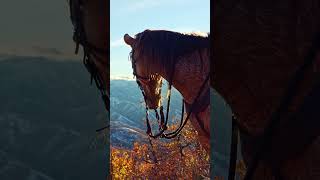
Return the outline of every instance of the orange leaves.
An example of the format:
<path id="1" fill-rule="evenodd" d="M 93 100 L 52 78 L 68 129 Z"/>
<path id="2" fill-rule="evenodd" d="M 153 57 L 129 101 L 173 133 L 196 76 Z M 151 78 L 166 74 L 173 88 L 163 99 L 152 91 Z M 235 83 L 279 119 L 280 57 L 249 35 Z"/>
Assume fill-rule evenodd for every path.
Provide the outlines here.
<path id="1" fill-rule="evenodd" d="M 112 155 L 112 162 L 111 166 L 112 174 L 115 179 L 125 179 L 131 176 L 129 175 L 132 174 L 132 169 L 133 161 L 131 157 L 129 152 L 125 150 L 121 150 L 119 149 L 117 150 L 111 149 Z"/>
<path id="2" fill-rule="evenodd" d="M 113 179 L 135 179 L 139 178 L 148 179 L 166 179 L 169 177 L 173 179 L 191 179 L 200 175 L 209 177 L 209 160 L 210 160 L 209 156 L 200 145 L 197 139 L 197 135 L 191 126 L 187 125 L 179 136 L 173 140 L 167 141 L 150 139 L 146 139 L 148 143 L 135 142 L 132 149 L 111 148 L 111 156 L 112 166 L 111 168 Z M 175 127 L 169 127 L 173 129 Z"/>

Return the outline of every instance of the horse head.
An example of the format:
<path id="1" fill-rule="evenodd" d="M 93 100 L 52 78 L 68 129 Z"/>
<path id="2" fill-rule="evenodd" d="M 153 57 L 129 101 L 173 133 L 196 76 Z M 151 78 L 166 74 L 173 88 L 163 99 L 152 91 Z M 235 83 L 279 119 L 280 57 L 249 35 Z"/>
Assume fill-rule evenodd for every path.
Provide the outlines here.
<path id="1" fill-rule="evenodd" d="M 132 50 L 130 55 L 133 71 L 143 95 L 146 103 L 146 115 L 147 133 L 152 138 L 163 137 L 169 139 L 176 137 L 181 131 L 189 118 L 193 123 L 194 127 L 198 130 L 200 138 L 205 147 L 209 147 L 209 135 L 208 131 L 209 119 L 209 100 L 208 72 L 209 56 L 208 49 L 209 41 L 207 37 L 202 37 L 195 35 L 188 35 L 176 32 L 161 30 L 146 30 L 132 37 L 125 33 L 124 38 L 125 43 L 131 46 Z M 178 128 L 172 132 L 166 132 L 169 115 L 171 87 L 174 87 L 183 95 L 180 124 Z M 156 113 L 156 117 L 159 124 L 159 133 L 155 135 L 152 134 L 148 118 L 148 109 L 154 109 Z M 166 113 L 164 113 L 161 101 L 161 87 L 163 78 L 168 81 L 168 92 Z M 201 115 L 201 120 L 195 120 L 195 114 Z M 185 120 L 183 115 L 185 105 L 187 114 Z M 157 110 L 160 106 L 160 118 Z M 191 85 L 195 88 L 190 89 Z"/>
<path id="2" fill-rule="evenodd" d="M 124 37 L 124 39 L 125 43 L 131 46 L 132 50 L 130 55 L 133 71 L 133 73 L 142 92 L 145 99 L 146 105 L 149 109 L 157 109 L 161 104 L 161 92 L 162 82 L 163 78 L 159 74 L 154 72 L 149 68 L 148 69 L 150 63 L 153 62 L 148 58 L 149 57 L 144 55 L 142 46 L 140 45 L 138 40 L 136 39 L 142 34 L 138 34 L 135 39 L 127 34 Z"/>

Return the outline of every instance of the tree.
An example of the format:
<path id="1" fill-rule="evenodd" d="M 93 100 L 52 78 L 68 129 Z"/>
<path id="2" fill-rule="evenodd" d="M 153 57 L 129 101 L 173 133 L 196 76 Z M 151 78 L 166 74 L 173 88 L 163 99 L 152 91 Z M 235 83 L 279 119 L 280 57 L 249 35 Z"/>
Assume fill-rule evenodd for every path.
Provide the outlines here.
<path id="1" fill-rule="evenodd" d="M 210 163 L 209 155 L 198 141 L 196 131 L 188 123 L 179 136 L 171 140 L 147 139 L 147 143 L 135 142 L 132 149 L 124 149 L 111 147 L 111 172 L 113 179 L 142 178 L 163 179 L 169 177 L 175 179 L 191 179 L 200 176 L 209 177 Z M 169 130 L 178 127 L 175 125 L 169 127 Z"/>

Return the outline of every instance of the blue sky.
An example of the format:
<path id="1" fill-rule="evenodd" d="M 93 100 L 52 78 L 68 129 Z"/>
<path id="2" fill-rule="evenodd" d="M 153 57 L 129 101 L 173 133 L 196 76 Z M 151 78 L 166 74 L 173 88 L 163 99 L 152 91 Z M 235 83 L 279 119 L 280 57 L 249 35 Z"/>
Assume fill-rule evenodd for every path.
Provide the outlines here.
<path id="1" fill-rule="evenodd" d="M 110 5 L 110 42 L 110 68 L 111 72 L 110 73 L 111 77 L 127 76 L 132 77 L 131 62 L 127 59 L 131 48 L 123 43 L 123 35 L 127 33 L 132 36 L 146 29 L 163 29 L 181 32 L 191 32 L 195 31 L 208 32 L 210 31 L 210 0 L 111 0 Z"/>

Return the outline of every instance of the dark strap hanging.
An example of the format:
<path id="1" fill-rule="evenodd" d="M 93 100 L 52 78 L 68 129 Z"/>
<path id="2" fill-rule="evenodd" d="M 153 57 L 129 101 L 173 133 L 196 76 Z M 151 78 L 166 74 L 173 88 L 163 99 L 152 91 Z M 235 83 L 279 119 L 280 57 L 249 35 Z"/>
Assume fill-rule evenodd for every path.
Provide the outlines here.
<path id="1" fill-rule="evenodd" d="M 150 137 L 155 138 L 162 137 L 163 133 L 167 130 L 167 126 L 169 115 L 170 106 L 171 96 L 172 85 L 175 68 L 173 68 L 173 70 L 172 70 L 169 82 L 168 91 L 169 97 L 168 95 L 167 109 L 166 113 L 166 117 L 164 117 L 163 108 L 162 104 L 160 107 L 160 117 L 157 110 L 156 109 L 154 110 L 155 112 L 159 127 L 159 131 L 157 134 L 153 135 L 151 126 L 149 121 L 148 114 L 148 108 L 146 104 L 146 117 L 147 133 L 149 136 Z M 133 70 L 133 74 L 137 79 L 137 81 L 136 81 L 141 91 L 144 98 L 145 103 L 147 102 L 146 100 L 147 98 L 143 88 L 142 87 L 140 82 L 139 81 L 140 79 L 150 81 L 150 77 L 145 77 L 141 76 L 136 73 L 136 62 L 133 58 L 132 66 Z M 134 51 L 132 49 L 132 58 L 133 56 Z M 160 95 L 161 93 L 161 88 L 160 90 Z M 174 66 L 175 67 L 175 63 Z"/>
<path id="2" fill-rule="evenodd" d="M 238 137 L 238 129 L 235 116 L 233 114 L 232 117 L 232 128 L 231 141 L 230 152 L 229 167 L 228 180 L 234 180 L 235 178 L 236 167 L 237 159 L 237 155 Z"/>

